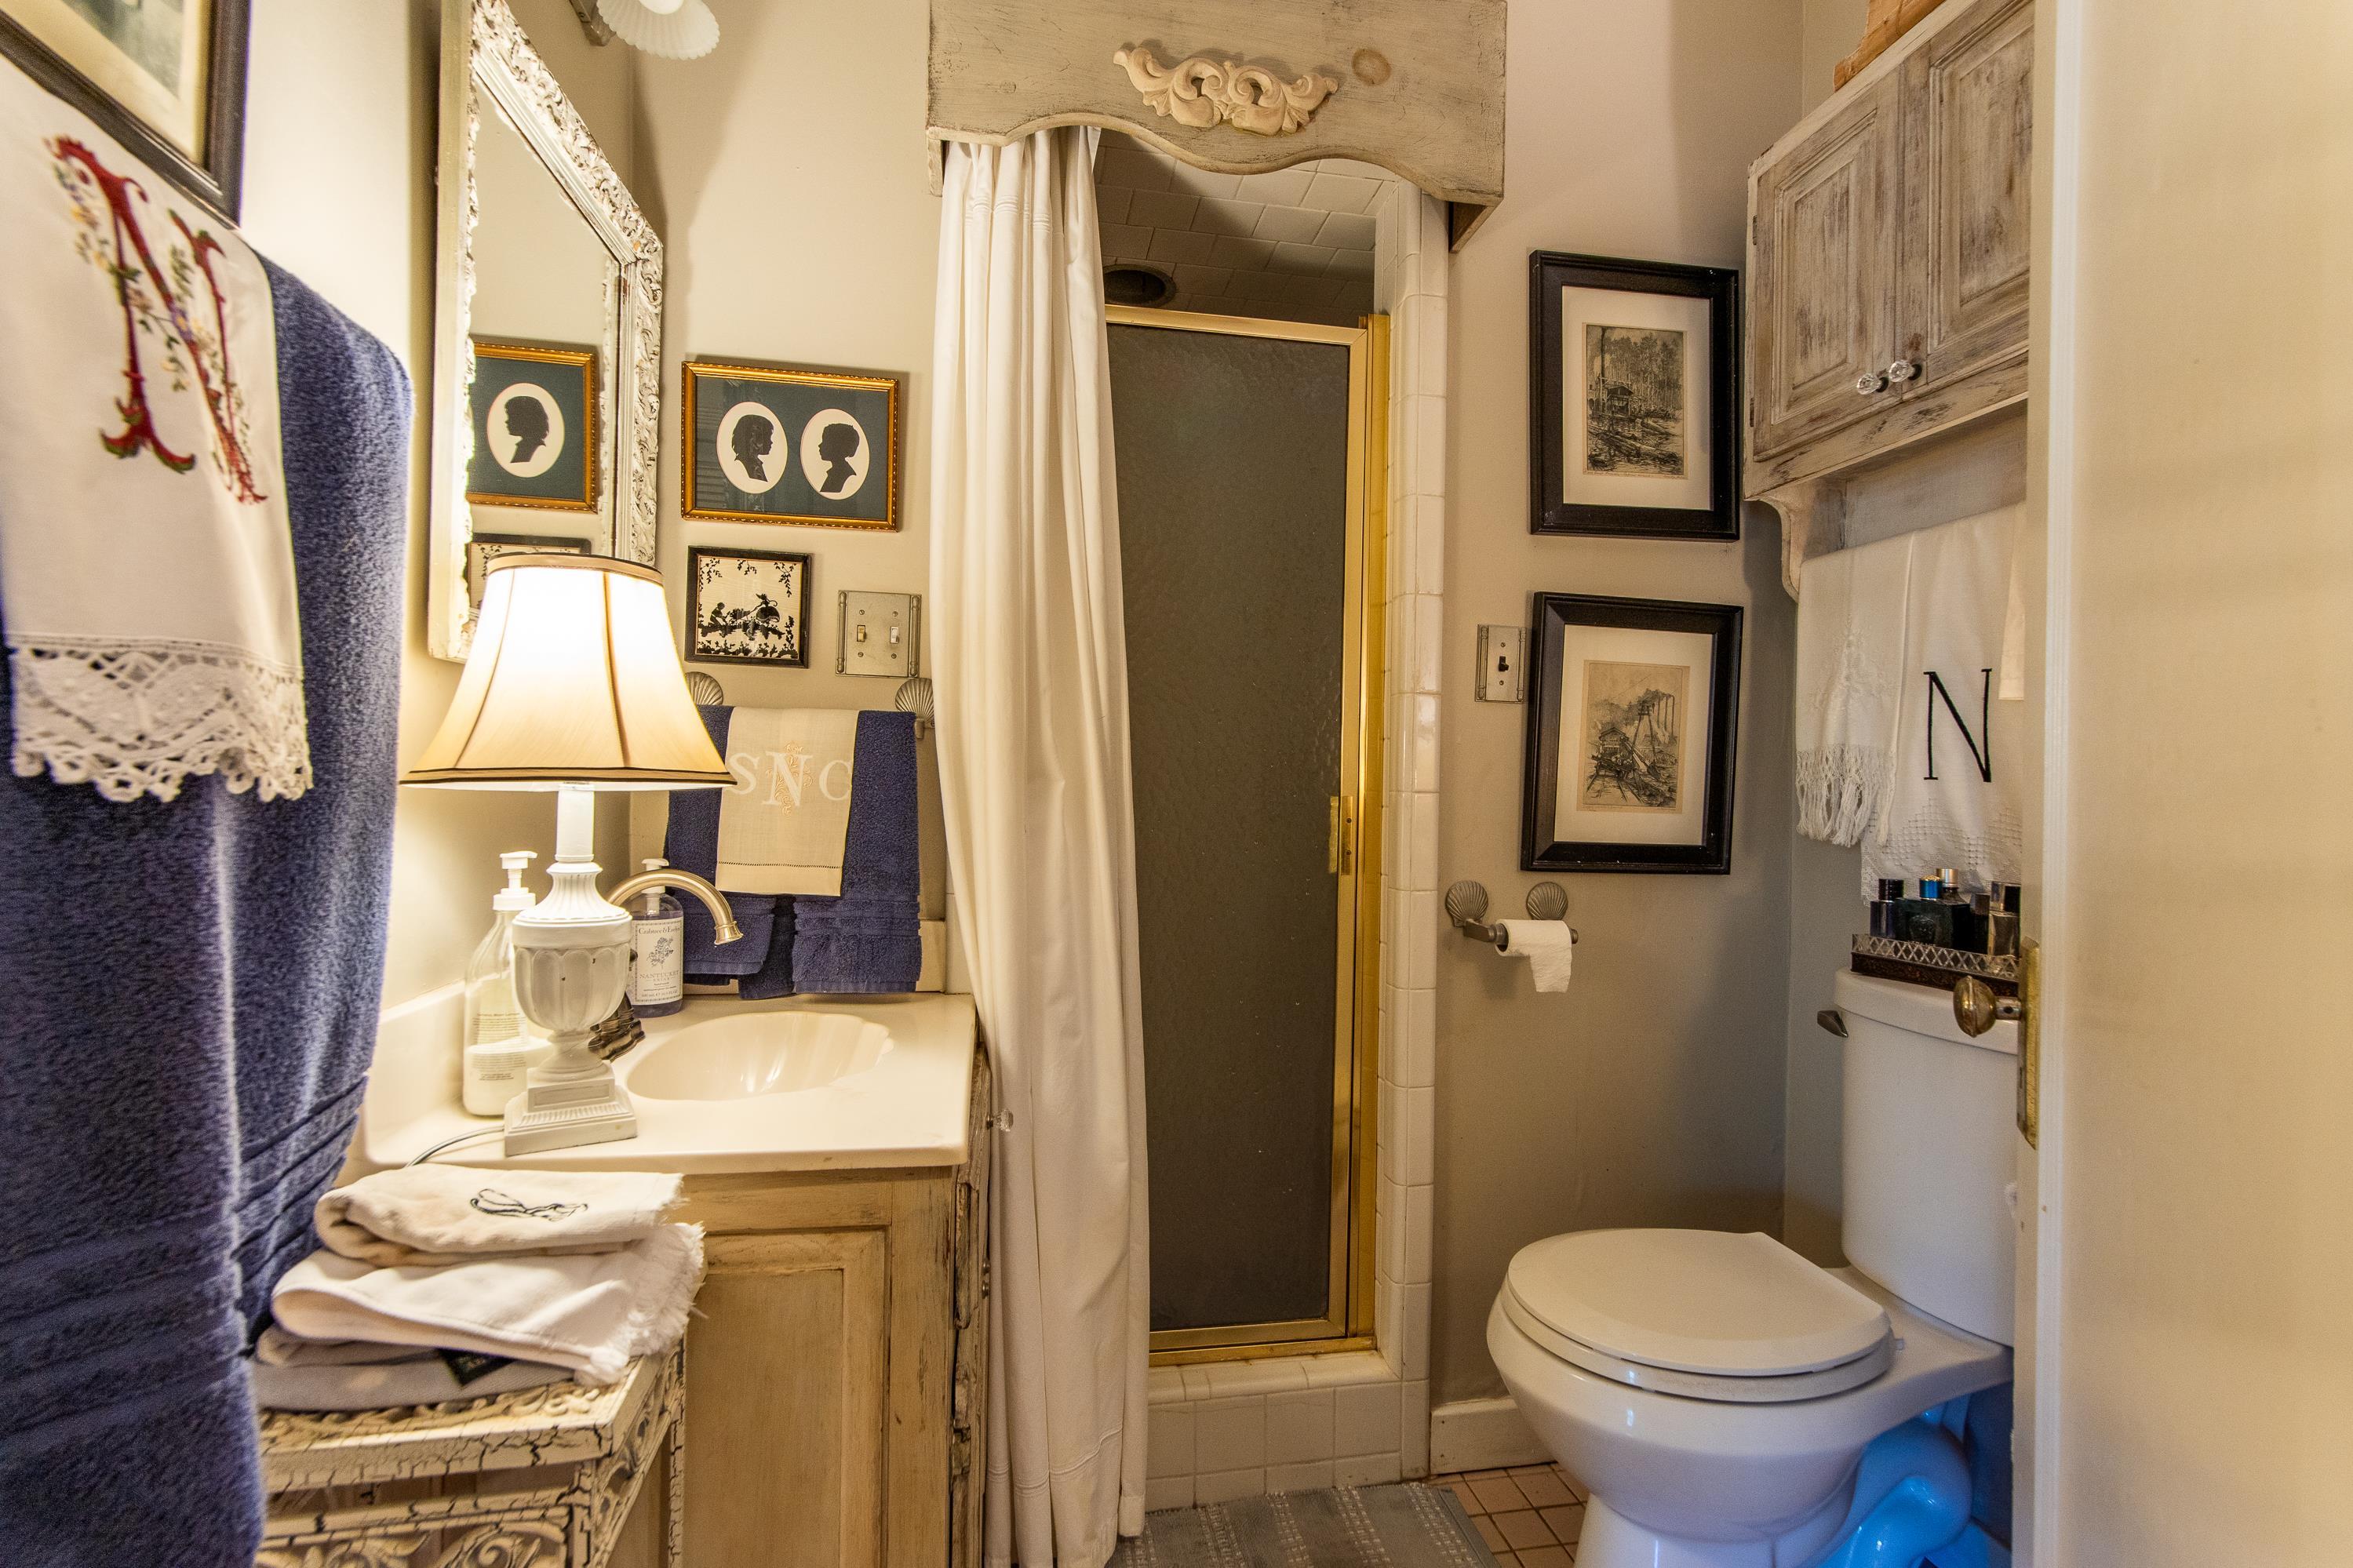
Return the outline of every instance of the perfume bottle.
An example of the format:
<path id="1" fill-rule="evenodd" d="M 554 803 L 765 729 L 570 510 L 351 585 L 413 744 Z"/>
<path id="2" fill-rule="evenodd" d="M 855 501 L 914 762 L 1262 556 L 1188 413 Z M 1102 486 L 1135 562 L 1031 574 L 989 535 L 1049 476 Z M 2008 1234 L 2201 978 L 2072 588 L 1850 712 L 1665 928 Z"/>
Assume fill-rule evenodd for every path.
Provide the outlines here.
<path id="1" fill-rule="evenodd" d="M 1900 879 L 1879 879 L 1876 885 L 1877 895 L 1869 904 L 1869 931 L 1872 936 L 1884 938 L 1900 938 L 1902 934 L 1897 904 L 1903 899 L 1905 883 Z"/>

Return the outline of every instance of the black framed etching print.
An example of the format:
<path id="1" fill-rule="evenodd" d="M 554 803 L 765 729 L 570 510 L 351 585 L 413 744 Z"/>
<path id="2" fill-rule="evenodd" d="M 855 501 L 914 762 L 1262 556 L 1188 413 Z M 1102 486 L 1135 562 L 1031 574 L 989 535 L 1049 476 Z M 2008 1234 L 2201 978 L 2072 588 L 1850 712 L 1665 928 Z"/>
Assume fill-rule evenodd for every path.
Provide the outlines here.
<path id="1" fill-rule="evenodd" d="M 1739 537 L 1738 452 L 1739 429 L 1738 274 L 1731 270 L 1539 252 L 1531 253 L 1531 531 L 1732 541 Z"/>
<path id="2" fill-rule="evenodd" d="M 1742 613 L 1738 606 L 1539 593 L 1535 598 L 1524 783 L 1522 864 L 1525 869 L 1723 873 L 1729 871 Z"/>
<path id="3" fill-rule="evenodd" d="M 96 121 L 100 127 L 196 200 L 232 222 L 238 217 L 248 34 L 248 0 L 0 0 L 0 50 L 42 85 Z"/>
<path id="4" fill-rule="evenodd" d="M 818 371 L 689 361 L 682 366 L 683 514 L 686 518 L 892 530 L 898 527 L 900 377 L 885 374 Z"/>
<path id="5" fill-rule="evenodd" d="M 687 659 L 804 668 L 809 663 L 807 637 L 810 558 L 807 554 L 768 552 L 727 548 L 690 547 L 686 656 Z"/>

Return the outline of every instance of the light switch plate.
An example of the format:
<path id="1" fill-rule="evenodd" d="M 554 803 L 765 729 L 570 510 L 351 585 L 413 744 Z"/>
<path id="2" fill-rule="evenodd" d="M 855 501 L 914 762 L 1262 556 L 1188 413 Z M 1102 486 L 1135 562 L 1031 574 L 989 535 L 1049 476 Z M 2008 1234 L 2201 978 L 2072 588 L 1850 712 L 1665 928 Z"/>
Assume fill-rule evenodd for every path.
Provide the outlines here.
<path id="1" fill-rule="evenodd" d="M 1480 666 L 1475 696 L 1479 700 L 1518 703 L 1525 701 L 1525 628 L 1515 626 L 1482 625 L 1478 628 Z"/>
<path id="2" fill-rule="evenodd" d="M 908 594 L 843 590 L 839 596 L 837 672 L 846 674 L 904 679 L 920 673 L 919 655 L 921 596 Z"/>

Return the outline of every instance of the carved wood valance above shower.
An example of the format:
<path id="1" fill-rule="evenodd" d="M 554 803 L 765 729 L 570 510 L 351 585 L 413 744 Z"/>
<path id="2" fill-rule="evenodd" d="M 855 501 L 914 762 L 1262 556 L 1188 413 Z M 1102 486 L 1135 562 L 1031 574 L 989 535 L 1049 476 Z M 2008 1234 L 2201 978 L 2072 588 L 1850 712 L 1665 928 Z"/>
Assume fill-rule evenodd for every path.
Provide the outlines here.
<path id="1" fill-rule="evenodd" d="M 1176 22 L 1168 8 L 1124 0 L 931 0 L 928 118 L 934 138 L 1001 143 L 1045 127 L 1084 123 L 1124 131 L 1199 167 L 1228 174 L 1263 173 L 1315 158 L 1350 158 L 1385 167 L 1451 205 L 1451 233 L 1458 245 L 1503 195 L 1506 0 L 1190 0 Z"/>

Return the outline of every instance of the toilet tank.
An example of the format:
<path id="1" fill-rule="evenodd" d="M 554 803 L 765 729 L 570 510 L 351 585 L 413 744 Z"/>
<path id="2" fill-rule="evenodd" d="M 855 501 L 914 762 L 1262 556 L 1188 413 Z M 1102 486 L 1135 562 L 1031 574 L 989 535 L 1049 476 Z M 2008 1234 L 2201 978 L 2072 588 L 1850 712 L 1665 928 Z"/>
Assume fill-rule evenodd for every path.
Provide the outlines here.
<path id="1" fill-rule="evenodd" d="M 1851 1264 L 1914 1307 L 1967 1331 L 2007 1344 L 2013 1343 L 2014 1224 L 2010 1195 L 2015 1178 L 2014 1135 L 2018 1024 L 2005 1021 L 1974 1040 L 1958 1029 L 1949 992 L 1841 972 L 1833 990 L 1848 1030 L 1843 1055 L 1843 1248 Z"/>

